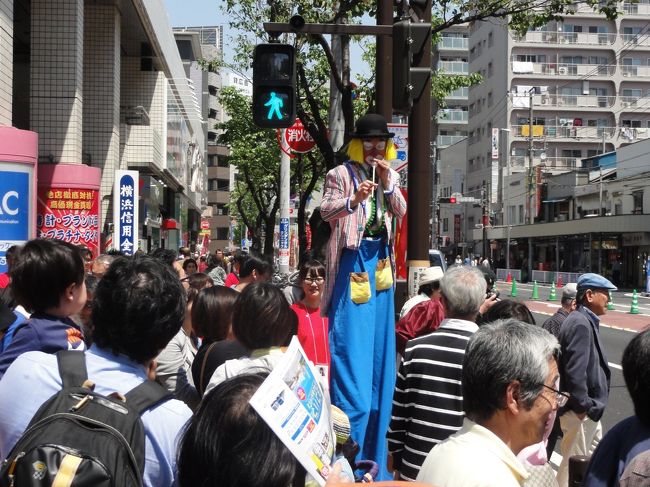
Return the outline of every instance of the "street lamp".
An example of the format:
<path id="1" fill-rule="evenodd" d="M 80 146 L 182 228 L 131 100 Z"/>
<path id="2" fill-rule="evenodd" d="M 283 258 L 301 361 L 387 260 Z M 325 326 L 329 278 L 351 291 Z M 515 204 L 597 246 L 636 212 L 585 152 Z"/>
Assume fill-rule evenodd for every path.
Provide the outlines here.
<path id="1" fill-rule="evenodd" d="M 501 170 L 501 199 L 503 218 L 503 222 L 506 226 L 507 236 L 506 261 L 506 275 L 509 271 L 510 259 L 510 227 L 508 201 L 509 203 L 510 192 L 505 190 L 505 185 L 504 187 L 505 179 L 504 172 L 507 167 L 508 177 L 510 176 L 509 151 L 509 137 L 510 129 L 506 128 L 500 128 L 500 133 L 505 134 L 505 142 L 501 147 L 501 153 L 505 155 L 505 160 Z M 504 202 L 504 196 L 506 196 L 506 200 Z"/>

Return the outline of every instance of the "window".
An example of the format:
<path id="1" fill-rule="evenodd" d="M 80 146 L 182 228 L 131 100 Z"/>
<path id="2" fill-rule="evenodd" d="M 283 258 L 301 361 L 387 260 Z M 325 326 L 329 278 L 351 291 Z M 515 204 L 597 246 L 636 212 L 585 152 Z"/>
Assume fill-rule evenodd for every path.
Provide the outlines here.
<path id="1" fill-rule="evenodd" d="M 442 231 L 444 232 L 448 232 L 449 224 L 449 220 L 448 218 L 444 218 L 442 224 L 443 222 L 443 226 Z"/>
<path id="2" fill-rule="evenodd" d="M 518 222 L 520 223 L 524 223 L 524 207 L 523 205 L 519 205 L 518 210 Z"/>
<path id="3" fill-rule="evenodd" d="M 224 227 L 222 228 L 217 228 L 216 231 L 216 239 L 219 240 L 228 240 L 229 234 L 229 229 L 228 227 Z"/>
<path id="4" fill-rule="evenodd" d="M 492 92 L 489 92 L 488 95 L 488 107 L 492 107 L 493 105 L 493 96 Z"/>
<path id="5" fill-rule="evenodd" d="M 220 167 L 226 168 L 230 165 L 227 157 L 218 157 L 217 160 L 217 166 Z"/>
<path id="6" fill-rule="evenodd" d="M 229 181 L 224 179 L 209 179 L 208 182 L 208 191 L 229 191 Z"/>
<path id="7" fill-rule="evenodd" d="M 488 65 L 487 76 L 489 78 L 491 78 L 493 74 L 493 65 L 491 61 Z"/>
<path id="8" fill-rule="evenodd" d="M 215 86 L 211 85 L 209 85 L 208 88 L 209 94 L 212 96 L 217 96 L 217 89 Z"/>
<path id="9" fill-rule="evenodd" d="M 209 167 L 214 167 L 218 165 L 218 157 L 215 155 L 210 155 L 208 156 L 207 165 Z"/>
<path id="10" fill-rule="evenodd" d="M 641 126 L 641 121 L 639 120 L 635 120 L 625 119 L 621 121 L 621 125 L 624 127 L 631 128 L 640 128 Z"/>
<path id="11" fill-rule="evenodd" d="M 492 47 L 493 45 L 493 34 L 491 31 L 488 35 L 488 47 Z"/>
<path id="12" fill-rule="evenodd" d="M 228 215 L 228 205 L 224 203 L 217 203 L 214 207 L 214 211 L 216 215 Z"/>
<path id="13" fill-rule="evenodd" d="M 209 109 L 208 116 L 208 118 L 215 119 L 217 118 L 217 111 L 214 109 Z"/>

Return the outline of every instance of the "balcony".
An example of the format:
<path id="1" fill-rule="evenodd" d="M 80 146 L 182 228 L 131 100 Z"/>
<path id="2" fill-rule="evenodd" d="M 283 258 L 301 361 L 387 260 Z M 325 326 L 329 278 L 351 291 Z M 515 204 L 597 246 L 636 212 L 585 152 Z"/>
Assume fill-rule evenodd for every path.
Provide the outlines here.
<path id="1" fill-rule="evenodd" d="M 641 46 L 646 46 L 650 47 L 650 37 L 648 37 L 647 32 L 646 33 L 632 34 L 621 34 L 622 41 L 626 44 Z"/>
<path id="2" fill-rule="evenodd" d="M 619 137 L 625 142 L 632 142 L 646 139 L 650 138 L 650 133 L 649 129 L 640 127 L 636 128 L 628 127 L 619 127 Z"/>
<path id="3" fill-rule="evenodd" d="M 622 10 L 624 14 L 631 15 L 645 15 L 650 14 L 650 4 L 638 3 L 632 3 L 624 2 L 622 5 Z"/>
<path id="4" fill-rule="evenodd" d="M 465 135 L 437 135 L 437 147 L 439 148 L 449 146 L 461 141 L 462 140 L 468 137 Z"/>
<path id="5" fill-rule="evenodd" d="M 571 32 L 549 31 L 531 31 L 522 36 L 516 38 L 521 42 L 535 43 L 551 45 L 574 45 L 595 46 L 612 45 L 616 40 L 617 35 L 613 33 L 593 33 Z"/>
<path id="6" fill-rule="evenodd" d="M 442 71 L 446 74 L 457 74 L 457 75 L 469 73 L 469 63 L 462 61 L 440 61 L 438 64 L 437 69 Z"/>
<path id="7" fill-rule="evenodd" d="M 644 65 L 621 65 L 620 67 L 622 76 L 627 77 L 650 77 L 650 66 Z"/>
<path id="8" fill-rule="evenodd" d="M 438 49 L 453 50 L 461 50 L 468 51 L 468 38 L 456 37 L 444 37 L 444 35 L 437 45 Z"/>
<path id="9" fill-rule="evenodd" d="M 574 126 L 540 125 L 533 125 L 533 138 L 545 138 L 548 140 L 558 139 L 587 140 L 591 141 L 596 140 L 602 140 L 603 136 L 607 139 L 611 139 L 617 132 L 617 127 Z M 511 125 L 512 134 L 516 138 L 528 138 L 530 131 L 529 125 Z"/>
<path id="10" fill-rule="evenodd" d="M 650 107 L 650 97 L 626 96 L 619 96 L 621 104 L 623 109 L 628 108 L 635 108 Z"/>
<path id="11" fill-rule="evenodd" d="M 576 107 L 601 108 L 606 108 L 613 107 L 616 102 L 616 96 L 577 95 L 562 95 L 547 93 L 533 96 L 533 106 L 538 107 L 559 108 L 572 109 Z"/>
<path id="12" fill-rule="evenodd" d="M 448 95 L 444 98 L 446 99 L 451 100 L 468 100 L 469 88 L 467 87 L 462 87 L 453 91 Z"/>
<path id="13" fill-rule="evenodd" d="M 533 158 L 533 166 L 543 165 L 550 168 L 565 169 L 573 169 L 579 166 L 581 159 L 572 157 L 547 157 L 543 159 L 538 156 Z M 509 161 L 511 168 L 515 168 L 519 167 L 524 168 L 528 167 L 528 156 L 511 156 Z"/>
<path id="14" fill-rule="evenodd" d="M 449 109 L 442 109 L 438 111 L 437 117 L 438 123 L 457 124 L 467 124 L 469 112 L 465 110 Z"/>
<path id="15" fill-rule="evenodd" d="M 612 76 L 616 71 L 617 65 L 613 64 L 580 64 L 558 63 L 539 63 L 531 62 L 511 61 L 510 66 L 513 74 L 547 75 L 550 76 L 576 76 L 576 75 L 593 77 L 598 76 Z"/>

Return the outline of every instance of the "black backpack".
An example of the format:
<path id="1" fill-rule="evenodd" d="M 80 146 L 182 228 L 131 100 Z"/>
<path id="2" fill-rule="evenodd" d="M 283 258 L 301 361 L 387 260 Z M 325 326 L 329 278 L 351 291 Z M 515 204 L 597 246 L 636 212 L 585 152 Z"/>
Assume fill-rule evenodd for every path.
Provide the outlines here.
<path id="1" fill-rule="evenodd" d="M 155 381 L 145 381 L 123 396 L 117 393 L 106 396 L 93 392 L 94 384 L 88 380 L 84 353 L 77 351 L 62 351 L 57 353 L 58 366 L 63 385 L 62 389 L 41 406 L 1 467 L 0 472 L 0 487 L 28 487 L 62 485 L 73 487 L 89 486 L 98 487 L 122 487 L 141 486 L 145 460 L 145 434 L 140 415 L 153 406 L 170 398 L 170 393 Z"/>

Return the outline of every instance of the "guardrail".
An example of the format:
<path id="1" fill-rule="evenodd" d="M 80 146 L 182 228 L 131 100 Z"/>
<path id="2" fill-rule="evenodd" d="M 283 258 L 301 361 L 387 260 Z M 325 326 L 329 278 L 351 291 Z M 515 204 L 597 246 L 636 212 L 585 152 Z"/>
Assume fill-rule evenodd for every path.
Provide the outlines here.
<path id="1" fill-rule="evenodd" d="M 513 269 L 497 268 L 497 280 L 500 280 L 505 281 L 507 278 L 508 273 L 510 273 L 512 278 L 518 280 L 516 281 L 521 281 L 521 275 L 522 271 L 519 269 Z"/>
<path id="2" fill-rule="evenodd" d="M 558 279 L 558 275 L 562 279 L 562 283 L 565 284 L 572 282 L 573 283 L 577 282 L 578 278 L 583 274 L 581 273 L 561 272 L 533 270 L 532 275 L 532 280 L 541 283 L 557 283 Z"/>

